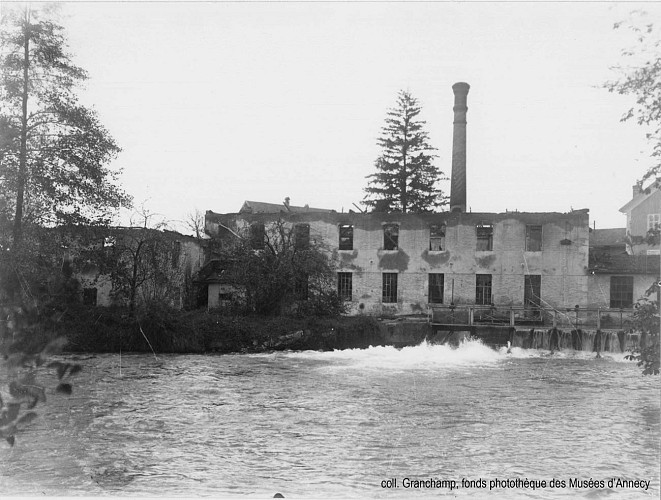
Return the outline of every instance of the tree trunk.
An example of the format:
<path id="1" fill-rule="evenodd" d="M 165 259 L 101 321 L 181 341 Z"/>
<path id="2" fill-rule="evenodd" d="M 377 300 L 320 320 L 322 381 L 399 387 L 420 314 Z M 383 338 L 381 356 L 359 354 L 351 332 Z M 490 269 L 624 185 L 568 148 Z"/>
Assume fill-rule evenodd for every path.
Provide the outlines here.
<path id="1" fill-rule="evenodd" d="M 26 9 L 25 20 L 25 24 L 23 28 L 24 44 L 23 78 L 22 101 L 22 106 L 19 159 L 19 167 L 15 216 L 13 230 L 13 236 L 12 251 L 17 252 L 22 242 L 23 232 L 22 224 L 23 214 L 24 195 L 27 179 L 27 146 L 28 112 L 29 76 L 29 50 L 30 36 L 29 23 L 30 17 L 29 10 Z"/>

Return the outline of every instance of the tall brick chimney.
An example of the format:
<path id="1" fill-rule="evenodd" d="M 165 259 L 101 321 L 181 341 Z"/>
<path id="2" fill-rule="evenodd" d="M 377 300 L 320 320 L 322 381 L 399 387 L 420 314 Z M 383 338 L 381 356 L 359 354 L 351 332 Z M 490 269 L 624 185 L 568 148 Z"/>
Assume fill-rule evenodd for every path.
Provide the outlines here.
<path id="1" fill-rule="evenodd" d="M 470 87 L 467 83 L 461 82 L 457 82 L 452 87 L 455 97 L 455 101 L 453 109 L 454 113 L 454 123 L 452 157 L 451 189 L 450 198 L 450 210 L 453 212 L 466 212 L 466 130 L 467 96 Z"/>

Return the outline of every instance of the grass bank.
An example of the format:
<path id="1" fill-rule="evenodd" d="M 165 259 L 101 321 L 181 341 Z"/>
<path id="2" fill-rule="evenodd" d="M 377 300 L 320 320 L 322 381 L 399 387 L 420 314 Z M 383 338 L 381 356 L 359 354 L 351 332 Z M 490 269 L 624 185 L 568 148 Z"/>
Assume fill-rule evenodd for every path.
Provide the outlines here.
<path id="1" fill-rule="evenodd" d="M 55 334 L 65 336 L 68 340 L 65 350 L 75 352 L 144 352 L 169 353 L 196 353 L 215 352 L 219 353 L 258 352 L 273 350 L 326 350 L 363 347 L 380 343 L 378 322 L 370 317 L 295 318 L 283 317 L 232 316 L 204 311 L 174 311 L 163 309 L 144 312 L 130 318 L 126 310 L 89 307 L 76 307 L 52 316 L 46 321 L 45 328 Z"/>

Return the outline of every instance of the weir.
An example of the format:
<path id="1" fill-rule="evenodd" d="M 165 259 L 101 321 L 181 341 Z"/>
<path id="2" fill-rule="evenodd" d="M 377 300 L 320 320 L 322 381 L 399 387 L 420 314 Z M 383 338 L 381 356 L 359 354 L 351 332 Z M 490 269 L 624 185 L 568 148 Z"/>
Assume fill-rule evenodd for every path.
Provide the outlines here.
<path id="1" fill-rule="evenodd" d="M 629 333 L 623 331 L 577 330 L 566 331 L 557 329 L 543 330 L 533 328 L 529 330 L 513 330 L 511 337 L 512 347 L 553 350 L 564 349 L 571 349 L 579 351 L 606 352 L 624 352 L 638 347 L 640 342 L 639 334 Z"/>
<path id="2" fill-rule="evenodd" d="M 458 345 L 464 340 L 479 339 L 486 345 L 497 348 L 505 346 L 510 342 L 512 347 L 547 350 L 572 350 L 590 352 L 605 352 L 622 353 L 640 347 L 642 340 L 640 334 L 621 330 L 570 329 L 530 327 L 514 327 L 499 325 L 447 325 L 426 323 L 410 319 L 388 320 L 381 320 L 378 338 L 371 338 L 365 341 L 372 345 L 391 345 L 396 347 L 413 346 L 425 340 L 431 344 L 441 344 Z"/>
<path id="3" fill-rule="evenodd" d="M 609 330 L 572 330 L 532 328 L 525 329 L 513 327 L 474 325 L 467 329 L 454 328 L 450 329 L 443 325 L 435 325 L 431 331 L 428 340 L 432 343 L 457 343 L 465 338 L 478 338 L 485 344 L 496 347 L 505 346 L 509 340 L 512 347 L 551 350 L 570 349 L 578 351 L 605 352 L 625 352 L 639 347 L 641 339 L 639 334 L 630 332 Z"/>
<path id="4" fill-rule="evenodd" d="M 551 350 L 570 349 L 578 351 L 601 352 L 623 352 L 640 347 L 644 342 L 639 333 L 633 332 L 631 319 L 634 309 L 581 308 L 577 306 L 563 310 L 542 307 L 530 308 L 511 306 L 504 307 L 467 305 L 463 306 L 430 306 L 428 317 L 430 329 L 429 341 L 433 343 L 455 343 L 464 338 L 478 338 L 488 345 L 499 347 L 511 342 L 511 347 Z"/>

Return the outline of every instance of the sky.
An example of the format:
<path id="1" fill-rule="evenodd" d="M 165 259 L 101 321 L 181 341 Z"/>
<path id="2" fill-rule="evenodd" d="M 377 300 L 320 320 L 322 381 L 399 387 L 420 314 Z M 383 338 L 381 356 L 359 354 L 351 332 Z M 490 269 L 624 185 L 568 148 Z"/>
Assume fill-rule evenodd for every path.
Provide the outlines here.
<path id="1" fill-rule="evenodd" d="M 389 108 L 394 107 L 398 90 L 408 90 L 420 103 L 430 141 L 437 150 L 436 165 L 449 176 L 451 170 L 453 83 L 469 82 L 467 125 L 467 205 L 473 212 L 544 211 L 562 212 L 589 207 L 591 224 L 598 228 L 625 227 L 625 216 L 618 210 L 631 199 L 632 186 L 651 163 L 644 129 L 633 122 L 619 121 L 634 99 L 606 92 L 602 83 L 618 76 L 612 67 L 624 62 L 621 51 L 635 43 L 629 31 L 612 28 L 638 8 L 647 11 L 650 21 L 661 21 L 661 4 L 631 2 L 169 2 L 64 2 L 59 22 L 65 26 L 74 62 L 88 71 L 90 77 L 79 97 L 93 108 L 123 150 L 112 166 L 123 170 L 120 183 L 136 202 L 184 231 L 183 221 L 194 211 L 237 212 L 245 200 L 280 203 L 288 196 L 292 204 L 349 211 L 364 198 L 364 188 L 380 151 L 376 141 Z M 440 185 L 449 194 L 449 180 Z"/>

